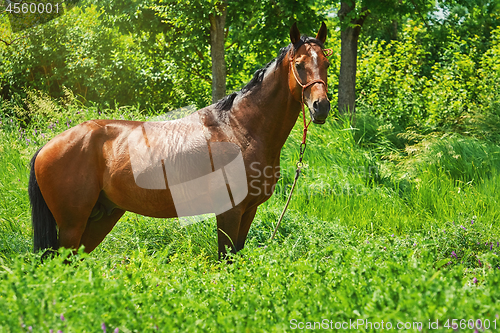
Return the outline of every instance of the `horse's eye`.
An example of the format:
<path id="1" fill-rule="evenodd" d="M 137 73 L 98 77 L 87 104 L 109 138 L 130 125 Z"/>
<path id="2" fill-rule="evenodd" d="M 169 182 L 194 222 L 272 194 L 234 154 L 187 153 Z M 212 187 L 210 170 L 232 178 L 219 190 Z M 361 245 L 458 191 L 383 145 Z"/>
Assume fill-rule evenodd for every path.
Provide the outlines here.
<path id="1" fill-rule="evenodd" d="M 303 69 L 304 68 L 304 64 L 302 63 L 296 62 L 295 65 L 296 69 L 299 70 Z"/>
<path id="2" fill-rule="evenodd" d="M 325 67 L 328 68 L 329 68 L 330 64 L 331 63 L 327 61 L 325 64 Z"/>

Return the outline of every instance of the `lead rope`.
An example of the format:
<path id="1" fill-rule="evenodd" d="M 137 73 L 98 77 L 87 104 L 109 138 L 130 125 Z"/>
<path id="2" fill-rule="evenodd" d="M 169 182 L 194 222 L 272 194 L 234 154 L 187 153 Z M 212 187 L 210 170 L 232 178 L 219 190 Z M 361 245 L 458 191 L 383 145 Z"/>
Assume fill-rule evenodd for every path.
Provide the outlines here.
<path id="1" fill-rule="evenodd" d="M 306 144 L 307 131 L 310 124 L 311 120 L 306 124 L 306 119 L 304 103 L 304 92 L 306 88 L 316 83 L 322 83 L 327 91 L 327 86 L 325 82 L 319 79 L 318 80 L 314 80 L 304 85 L 299 81 L 295 72 L 293 64 L 293 57 L 290 62 L 290 70 L 293 74 L 296 81 L 302 88 L 301 101 L 301 106 L 303 117 L 303 125 L 304 125 L 302 141 L 299 148 L 299 160 L 296 164 L 297 167 L 294 182 L 284 208 L 272 235 L 269 241 L 273 240 L 284 216 L 287 209 L 296 185 L 297 181 L 298 181 L 303 164 L 302 162 L 304 153 L 307 145 Z M 333 50 L 329 49 L 325 49 L 324 52 L 327 57 L 333 54 Z"/>
<path id="2" fill-rule="evenodd" d="M 300 151 L 299 160 L 296 165 L 297 167 L 294 182 L 292 186 L 291 190 L 284 208 L 279 219 L 277 224 L 271 237 L 270 240 L 271 241 L 273 240 L 276 234 L 278 229 L 287 209 L 297 182 L 300 175 L 301 167 L 302 169 L 303 165 L 302 161 L 304 152 L 306 147 L 306 143 L 304 142 L 300 144 Z M 304 135 L 307 134 L 305 130 Z"/>

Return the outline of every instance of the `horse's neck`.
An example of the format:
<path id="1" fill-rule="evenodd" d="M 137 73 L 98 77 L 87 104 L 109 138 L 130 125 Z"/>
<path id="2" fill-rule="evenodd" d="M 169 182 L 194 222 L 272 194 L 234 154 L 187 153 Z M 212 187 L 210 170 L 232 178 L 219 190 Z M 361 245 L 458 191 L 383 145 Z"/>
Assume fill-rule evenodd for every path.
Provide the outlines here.
<path id="1" fill-rule="evenodd" d="M 252 137 L 265 147 L 264 149 L 277 157 L 296 122 L 300 109 L 300 103 L 293 98 L 289 90 L 288 79 L 288 68 L 289 64 L 288 59 L 284 59 L 278 68 L 273 64 L 268 68 L 260 87 L 253 90 L 238 98 L 232 112 L 233 116 L 239 124 L 237 129 Z"/>

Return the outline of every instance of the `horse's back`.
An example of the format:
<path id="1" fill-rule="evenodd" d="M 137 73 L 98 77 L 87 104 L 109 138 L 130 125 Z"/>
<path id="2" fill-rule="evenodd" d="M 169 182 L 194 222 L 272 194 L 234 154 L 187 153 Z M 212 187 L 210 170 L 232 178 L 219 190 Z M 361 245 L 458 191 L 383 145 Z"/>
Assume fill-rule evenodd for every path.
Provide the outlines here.
<path id="1" fill-rule="evenodd" d="M 35 173 L 37 176 L 44 174 L 57 174 L 62 176 L 71 172 L 70 166 L 82 168 L 86 165 L 98 166 L 103 167 L 102 162 L 103 149 L 120 136 L 126 137 L 128 132 L 142 123 L 138 122 L 109 120 L 91 120 L 80 124 L 61 133 L 48 142 L 41 150 L 36 159 L 35 164 Z"/>

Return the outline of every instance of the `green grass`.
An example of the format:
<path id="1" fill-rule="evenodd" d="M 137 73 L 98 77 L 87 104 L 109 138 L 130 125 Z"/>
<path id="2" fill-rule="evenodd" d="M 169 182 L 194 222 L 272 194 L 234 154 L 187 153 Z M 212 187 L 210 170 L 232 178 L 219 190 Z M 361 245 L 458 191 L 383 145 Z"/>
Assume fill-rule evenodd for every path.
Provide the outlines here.
<path id="1" fill-rule="evenodd" d="M 375 149 L 359 141 L 363 134 L 338 120 L 331 119 L 323 126 L 315 126 L 310 129 L 303 173 L 274 243 L 268 241 L 291 187 L 301 134 L 299 123 L 284 147 L 282 158 L 282 177 L 272 198 L 260 207 L 250 230 L 246 247 L 229 266 L 217 261 L 215 220 L 181 227 L 176 219 L 155 219 L 127 213 L 99 247 L 90 255 L 78 253 L 70 266 L 63 264 L 64 255 L 40 264 L 39 255 L 31 253 L 30 211 L 27 190 L 29 160 L 38 147 L 64 129 L 87 119 L 100 118 L 147 119 L 134 108 L 106 110 L 100 115 L 96 109 L 71 105 L 52 112 L 52 118 L 32 116 L 30 124 L 20 129 L 18 120 L 1 119 L 0 133 L 0 332 L 101 332 L 104 324 L 108 332 L 190 332 L 274 332 L 293 331 L 292 323 L 321 322 L 325 319 L 333 323 L 366 320 L 373 322 L 422 322 L 424 331 L 454 331 L 443 326 L 448 319 L 486 319 L 500 327 L 500 275 L 499 248 L 500 179 L 499 146 L 461 136 L 427 137 L 406 151 L 397 149 L 382 141 L 372 141 L 386 146 Z M 439 330 L 428 329 L 428 321 L 439 320 Z M 387 157 L 391 150 L 400 155 L 395 160 Z M 361 326 L 354 331 L 379 331 Z"/>

